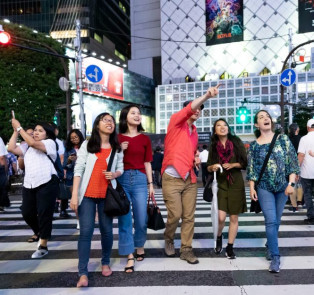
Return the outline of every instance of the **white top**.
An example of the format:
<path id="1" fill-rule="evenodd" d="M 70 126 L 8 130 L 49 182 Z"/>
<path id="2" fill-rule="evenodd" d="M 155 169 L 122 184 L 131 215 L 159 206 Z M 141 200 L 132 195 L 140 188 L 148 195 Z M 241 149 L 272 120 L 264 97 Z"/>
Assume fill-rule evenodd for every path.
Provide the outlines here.
<path id="1" fill-rule="evenodd" d="M 63 143 L 60 139 L 56 138 L 56 141 L 58 145 L 58 152 L 59 156 L 64 155 L 65 151 L 65 148 Z"/>
<path id="2" fill-rule="evenodd" d="M 181 178 L 181 177 L 177 171 L 174 166 L 170 165 L 168 166 L 167 166 L 164 172 L 171 176 L 175 178 Z M 189 174 L 189 173 L 188 171 L 184 179 L 185 181 L 188 178 Z"/>
<path id="3" fill-rule="evenodd" d="M 3 141 L 1 137 L 0 138 L 0 156 L 4 156 L 7 155 L 7 151 Z"/>
<path id="4" fill-rule="evenodd" d="M 37 187 L 50 181 L 53 174 L 57 175 L 56 171 L 53 164 L 47 156 L 48 154 L 54 162 L 57 158 L 56 147 L 56 143 L 51 139 L 42 140 L 42 142 L 45 146 L 47 154 L 37 149 L 30 147 L 25 149 L 25 144 L 21 149 L 24 155 L 25 174 L 24 181 L 24 187 L 29 189 Z"/>
<path id="5" fill-rule="evenodd" d="M 302 178 L 309 179 L 314 179 L 314 157 L 308 154 L 311 149 L 313 153 L 314 151 L 314 131 L 311 131 L 306 135 L 301 138 L 298 149 L 298 153 L 302 153 L 306 155 L 305 156 L 301 166 L 301 171 L 300 175 Z"/>
<path id="6" fill-rule="evenodd" d="M 199 156 L 201 163 L 206 163 L 208 159 L 208 154 L 209 154 L 208 150 L 203 150 L 199 155 Z"/>

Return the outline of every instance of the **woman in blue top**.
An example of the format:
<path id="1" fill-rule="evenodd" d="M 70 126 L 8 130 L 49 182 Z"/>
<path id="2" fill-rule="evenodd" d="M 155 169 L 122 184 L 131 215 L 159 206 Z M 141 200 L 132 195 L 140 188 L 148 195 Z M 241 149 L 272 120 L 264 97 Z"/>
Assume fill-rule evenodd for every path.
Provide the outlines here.
<path id="1" fill-rule="evenodd" d="M 298 160 L 293 145 L 287 136 L 283 134 L 279 135 L 272 151 L 264 173 L 258 186 L 257 191 L 254 188 L 254 183 L 258 180 L 264 161 L 269 149 L 270 144 L 274 135 L 274 125 L 270 115 L 267 111 L 261 110 L 254 116 L 254 122 L 257 129 L 255 132 L 257 139 L 250 144 L 248 155 L 247 177 L 250 185 L 250 196 L 252 200 L 259 200 L 260 205 L 264 215 L 267 241 L 267 253 L 266 258 L 272 261 L 268 271 L 278 273 L 280 269 L 280 257 L 278 245 L 278 233 L 282 214 L 288 195 L 293 193 L 295 182 L 295 178 L 299 171 Z"/>

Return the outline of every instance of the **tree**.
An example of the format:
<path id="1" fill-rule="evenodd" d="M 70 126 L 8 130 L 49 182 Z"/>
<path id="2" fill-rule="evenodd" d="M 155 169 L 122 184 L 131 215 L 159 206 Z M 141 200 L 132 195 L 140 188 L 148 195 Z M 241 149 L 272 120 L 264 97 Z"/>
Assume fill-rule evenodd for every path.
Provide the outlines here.
<path id="1" fill-rule="evenodd" d="M 11 116 L 11 110 L 14 110 L 16 117 L 24 127 L 36 124 L 41 121 L 52 122 L 57 106 L 61 104 L 65 104 L 66 96 L 64 92 L 59 88 L 58 83 L 59 78 L 64 76 L 64 70 L 59 59 L 56 57 L 10 45 L 6 46 L 0 46 L 0 137 L 9 138 L 12 133 L 12 127 L 10 122 Z M 12 38 L 12 43 L 39 49 L 44 51 L 48 51 L 46 48 L 37 44 L 27 42 L 27 40 L 35 41 L 47 45 L 52 48 L 60 54 L 64 56 L 65 50 L 60 43 L 51 38 L 47 38 L 44 34 L 34 33 L 31 29 L 13 24 L 0 23 L 3 25 L 4 30 L 10 33 Z M 61 136 L 66 134 L 66 130 L 65 111 L 60 112 L 60 117 L 61 123 L 60 130 Z"/>

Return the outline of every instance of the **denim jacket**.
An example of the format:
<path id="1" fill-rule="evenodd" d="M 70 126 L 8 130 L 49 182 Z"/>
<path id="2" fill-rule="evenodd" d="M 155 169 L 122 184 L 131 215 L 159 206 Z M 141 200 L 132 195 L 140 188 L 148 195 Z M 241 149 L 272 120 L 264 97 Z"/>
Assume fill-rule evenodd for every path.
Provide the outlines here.
<path id="1" fill-rule="evenodd" d="M 68 159 L 71 154 L 76 154 L 76 150 L 73 147 L 70 151 L 65 150 L 64 157 L 63 165 L 63 169 L 66 170 L 66 180 L 69 182 L 73 183 L 74 170 L 75 162 L 76 161 L 72 161 L 72 162 L 68 164 Z"/>
<path id="2" fill-rule="evenodd" d="M 89 183 L 90 178 L 92 174 L 93 169 L 97 159 L 97 155 L 87 152 L 87 142 L 89 141 L 84 141 L 79 150 L 77 154 L 77 158 L 74 170 L 74 176 L 78 176 L 81 177 L 80 188 L 79 186 L 78 196 L 79 206 L 82 201 Z M 111 169 L 111 173 L 112 172 L 120 171 L 122 175 L 124 171 L 123 160 L 123 150 L 119 153 L 116 152 Z M 112 188 L 116 188 L 116 184 L 117 184 L 115 179 L 111 180 Z M 111 153 L 106 160 L 108 165 L 109 160 Z"/>

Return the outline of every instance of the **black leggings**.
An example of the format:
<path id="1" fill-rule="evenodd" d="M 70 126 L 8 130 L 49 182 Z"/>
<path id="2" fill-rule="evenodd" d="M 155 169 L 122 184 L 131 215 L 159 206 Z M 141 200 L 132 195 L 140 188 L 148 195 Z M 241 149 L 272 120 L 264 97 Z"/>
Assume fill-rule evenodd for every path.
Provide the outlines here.
<path id="1" fill-rule="evenodd" d="M 55 206 L 56 198 L 59 194 L 59 180 L 53 176 L 51 180 L 44 184 L 32 189 L 23 188 L 22 214 L 25 221 L 32 229 L 37 236 L 39 234 L 42 239 L 49 239 L 51 236 L 53 215 Z"/>

